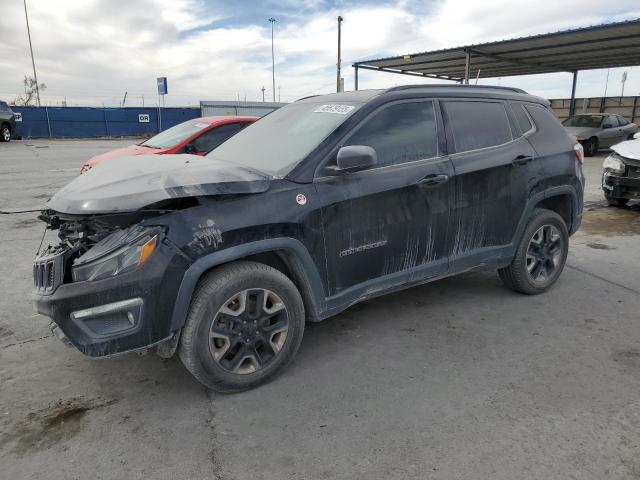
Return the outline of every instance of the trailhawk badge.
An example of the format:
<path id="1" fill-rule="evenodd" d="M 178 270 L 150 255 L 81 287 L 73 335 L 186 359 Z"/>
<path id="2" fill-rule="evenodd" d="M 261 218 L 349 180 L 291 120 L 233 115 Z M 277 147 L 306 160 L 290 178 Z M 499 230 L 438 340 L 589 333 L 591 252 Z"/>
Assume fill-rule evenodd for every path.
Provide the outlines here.
<path id="1" fill-rule="evenodd" d="M 296 198 L 296 202 L 300 205 L 304 205 L 307 203 L 307 199 L 305 195 L 303 194 L 297 194 Z"/>

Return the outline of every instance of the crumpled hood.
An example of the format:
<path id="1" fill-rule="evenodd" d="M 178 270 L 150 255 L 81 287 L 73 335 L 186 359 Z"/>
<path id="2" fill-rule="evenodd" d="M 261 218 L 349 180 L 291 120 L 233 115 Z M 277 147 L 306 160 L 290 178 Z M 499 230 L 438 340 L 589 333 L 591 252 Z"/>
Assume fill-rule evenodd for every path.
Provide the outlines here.
<path id="1" fill-rule="evenodd" d="M 633 139 L 631 140 L 627 140 L 612 146 L 611 149 L 619 155 L 623 157 L 631 159 L 640 161 L 640 139 Z"/>
<path id="2" fill-rule="evenodd" d="M 597 133 L 601 131 L 599 128 L 585 127 L 564 127 L 567 132 L 568 133 L 573 136 L 581 136 L 585 138 L 588 138 L 592 136 L 597 135 Z"/>
<path id="3" fill-rule="evenodd" d="M 234 164 L 206 157 L 182 154 L 180 155 L 147 155 L 115 158 L 99 165 L 76 178 L 56 193 L 47 203 L 47 207 L 58 212 L 70 214 L 86 214 L 124 212 L 134 211 L 146 206 L 166 199 L 224 194 L 259 193 L 267 190 L 272 177 Z"/>

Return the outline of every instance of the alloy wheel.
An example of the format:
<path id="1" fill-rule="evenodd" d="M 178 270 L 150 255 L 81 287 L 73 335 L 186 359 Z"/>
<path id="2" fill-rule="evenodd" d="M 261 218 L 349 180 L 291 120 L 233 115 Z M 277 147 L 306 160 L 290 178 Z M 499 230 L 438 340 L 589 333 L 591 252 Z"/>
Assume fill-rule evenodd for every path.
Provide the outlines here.
<path id="1" fill-rule="evenodd" d="M 10 130 L 6 127 L 2 129 L 2 136 L 4 141 L 7 142 L 10 140 L 10 135 L 11 137 Z"/>
<path id="2" fill-rule="evenodd" d="M 255 288 L 241 291 L 230 298 L 219 308 L 209 330 L 209 350 L 215 362 L 226 371 L 237 374 L 250 374 L 266 367 L 278 355 L 285 343 L 289 324 L 287 309 L 279 296 L 267 289 Z"/>
<path id="3" fill-rule="evenodd" d="M 535 232 L 530 241 L 527 249 L 526 260 L 526 268 L 531 280 L 538 284 L 543 284 L 552 279 L 555 273 L 561 265 L 560 265 L 563 252 L 563 242 L 562 237 L 558 229 L 552 225 L 543 225 Z"/>

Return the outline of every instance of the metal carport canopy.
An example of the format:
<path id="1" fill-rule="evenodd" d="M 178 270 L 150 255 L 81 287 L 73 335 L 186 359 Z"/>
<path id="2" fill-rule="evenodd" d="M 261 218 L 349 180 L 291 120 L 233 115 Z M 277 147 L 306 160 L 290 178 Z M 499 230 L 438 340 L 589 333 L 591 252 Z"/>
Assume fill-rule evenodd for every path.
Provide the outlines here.
<path id="1" fill-rule="evenodd" d="M 578 70 L 596 69 L 640 65 L 640 19 L 626 21 L 513 39 L 378 59 L 353 63 L 355 74 L 355 89 L 358 90 L 358 70 L 363 69 L 410 75 L 428 78 L 442 79 L 468 83 L 470 78 L 486 78 L 559 72 L 573 72 L 572 101 L 574 97 Z"/>

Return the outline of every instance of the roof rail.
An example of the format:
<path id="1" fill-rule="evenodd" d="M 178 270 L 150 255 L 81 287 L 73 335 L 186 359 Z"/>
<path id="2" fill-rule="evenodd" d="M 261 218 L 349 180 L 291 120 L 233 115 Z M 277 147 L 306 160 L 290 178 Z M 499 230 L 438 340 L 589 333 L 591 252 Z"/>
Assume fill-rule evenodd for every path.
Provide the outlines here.
<path id="1" fill-rule="evenodd" d="M 413 89 L 418 88 L 443 88 L 452 87 L 454 88 L 491 89 L 509 91 L 526 94 L 527 92 L 519 88 L 513 87 L 499 86 L 477 85 L 470 85 L 448 84 L 418 84 L 416 85 L 404 85 L 400 86 L 392 87 L 385 91 L 388 92 Z"/>

